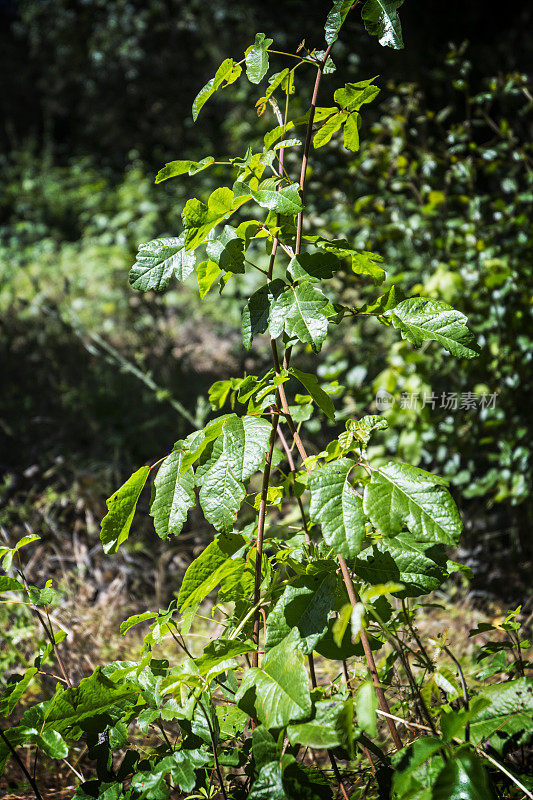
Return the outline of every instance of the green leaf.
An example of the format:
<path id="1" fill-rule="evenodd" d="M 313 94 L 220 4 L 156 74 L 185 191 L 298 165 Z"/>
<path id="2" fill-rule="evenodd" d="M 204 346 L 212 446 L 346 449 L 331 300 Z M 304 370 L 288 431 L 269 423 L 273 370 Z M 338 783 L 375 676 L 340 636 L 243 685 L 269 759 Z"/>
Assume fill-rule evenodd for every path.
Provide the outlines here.
<path id="1" fill-rule="evenodd" d="M 244 273 L 244 240 L 237 235 L 236 230 L 232 226 L 226 225 L 221 233 L 213 240 L 207 242 L 207 253 L 211 260 L 215 262 L 223 271 L 234 273 Z"/>
<path id="2" fill-rule="evenodd" d="M 45 731 L 52 730 L 67 734 L 77 727 L 87 731 L 101 731 L 121 718 L 125 710 L 135 703 L 139 693 L 139 687 L 127 682 L 117 684 L 104 675 L 99 666 L 92 675 L 83 679 L 77 687 L 63 689 L 60 685 L 51 699 L 29 709 L 24 714 L 22 720 L 24 724 L 39 728 L 41 734 Z"/>
<path id="3" fill-rule="evenodd" d="M 194 255 L 187 253 L 184 248 L 185 238 L 183 234 L 178 238 L 157 239 L 146 243 L 140 244 L 136 261 L 129 273 L 129 282 L 133 288 L 142 291 L 153 290 L 159 292 L 167 288 L 172 277 L 183 282 L 193 271 L 196 261 Z"/>
<path id="4" fill-rule="evenodd" d="M 472 332 L 468 329 L 466 316 L 442 301 L 426 299 L 418 297 L 405 300 L 385 313 L 385 317 L 390 318 L 393 325 L 401 331 L 403 337 L 418 347 L 426 340 L 434 340 L 438 342 L 453 355 L 460 358 L 472 358 L 478 355 Z"/>
<path id="5" fill-rule="evenodd" d="M 189 509 L 195 506 L 194 476 L 193 470 L 189 468 L 185 473 L 181 472 L 184 453 L 183 448 L 183 443 L 180 439 L 175 446 L 171 454 L 165 458 L 158 471 L 153 486 L 150 514 L 154 519 L 154 526 L 158 536 L 162 539 L 166 539 L 170 536 L 176 536 L 180 533 L 187 518 Z"/>
<path id="6" fill-rule="evenodd" d="M 470 735 L 472 743 L 476 745 L 488 739 L 492 747 L 501 752 L 505 744 L 507 737 L 521 734 L 516 741 L 521 745 L 527 744 L 533 734 L 533 679 L 528 676 L 507 682 L 486 687 L 481 695 L 491 703 L 480 711 L 470 725 Z"/>
<path id="7" fill-rule="evenodd" d="M 358 315 L 381 315 L 390 310 L 396 307 L 403 298 L 403 294 L 394 284 L 387 292 L 374 301 L 365 305 L 360 308 L 356 309 Z"/>
<path id="8" fill-rule="evenodd" d="M 305 654 L 310 654 L 327 631 L 329 614 L 334 610 L 336 603 L 336 577 L 330 571 L 302 576 L 286 587 L 283 593 L 268 616 L 265 650 L 269 650 L 280 643 L 293 629 L 297 629 L 300 639 L 297 646 Z"/>
<path id="9" fill-rule="evenodd" d="M 312 254 L 300 254 L 292 258 L 289 264 L 288 269 L 295 280 L 306 280 L 317 281 L 331 278 L 342 268 L 343 264 L 337 257 L 330 253 L 314 253 Z"/>
<path id="10" fill-rule="evenodd" d="M 67 744 L 61 735 L 55 730 L 47 730 L 32 739 L 38 747 L 49 757 L 55 759 L 63 759 L 67 757 L 69 753 L 69 749 Z"/>
<path id="11" fill-rule="evenodd" d="M 360 143 L 359 138 L 359 130 L 361 122 L 361 117 L 357 112 L 353 112 L 346 120 L 343 131 L 344 139 L 344 147 L 349 150 L 355 152 L 359 150 Z"/>
<path id="12" fill-rule="evenodd" d="M 453 758 L 449 758 L 437 777 L 432 789 L 431 800 L 494 800 L 494 795 L 490 787 L 488 775 L 481 760 L 475 753 L 468 749 L 461 749 L 453 754 Z"/>
<path id="13" fill-rule="evenodd" d="M 270 180 L 263 182 L 257 190 L 251 191 L 252 197 L 260 206 L 286 216 L 297 214 L 303 210 L 298 184 L 294 183 L 277 190 Z"/>
<path id="14" fill-rule="evenodd" d="M 386 46 L 396 49 L 403 49 L 403 42 L 401 25 L 397 9 L 403 4 L 403 0 L 366 0 L 362 10 L 362 17 L 366 29 L 369 34 L 379 37 L 379 41 L 382 46 Z"/>
<path id="15" fill-rule="evenodd" d="M 156 184 L 160 183 L 170 178 L 182 175 L 189 172 L 190 169 L 195 166 L 198 162 L 191 160 L 174 160 L 174 161 L 166 163 L 164 167 L 158 172 L 155 181 Z"/>
<path id="16" fill-rule="evenodd" d="M 320 386 L 315 375 L 303 372 L 295 368 L 290 368 L 289 371 L 305 388 L 319 407 L 330 419 L 335 420 L 335 409 L 333 403 L 330 398 Z"/>
<path id="17" fill-rule="evenodd" d="M 287 733 L 290 743 L 320 749 L 330 749 L 336 747 L 344 747 L 349 753 L 352 747 L 353 731 L 353 705 L 352 700 L 340 701 L 333 699 L 316 701 L 313 719 L 308 722 L 288 725 Z"/>
<path id="18" fill-rule="evenodd" d="M 319 351 L 327 335 L 328 321 L 327 311 L 331 306 L 327 298 L 322 292 L 309 282 L 306 281 L 298 285 L 289 287 L 271 302 L 269 328 L 272 338 L 278 338 L 284 331 L 290 338 L 295 337 L 305 343 L 310 345 L 315 352 Z"/>
<path id="19" fill-rule="evenodd" d="M 145 621 L 153 619 L 158 617 L 157 612 L 152 612 L 149 611 L 133 615 L 121 623 L 120 628 L 120 634 L 123 635 L 131 628 Z"/>
<path id="20" fill-rule="evenodd" d="M 290 800 L 284 789 L 282 768 L 280 762 L 276 760 L 263 765 L 254 781 L 250 791 L 247 796 L 247 800 Z"/>
<path id="21" fill-rule="evenodd" d="M 324 249 L 340 258 L 350 258 L 352 271 L 356 274 L 362 274 L 369 275 L 375 283 L 382 283 L 386 276 L 385 271 L 377 265 L 383 262 L 383 258 L 379 255 L 368 251 L 361 251 L 353 249 L 347 240 L 342 239 L 328 240 L 318 236 L 308 236 L 307 239 L 312 242 L 317 247 Z"/>
<path id="22" fill-rule="evenodd" d="M 251 668 L 246 671 L 235 697 L 237 704 L 246 711 L 252 705 L 258 719 L 269 729 L 283 727 L 293 721 L 299 721 L 309 716 L 312 709 L 308 675 L 304 665 L 304 655 L 297 647 L 299 636 L 298 631 L 294 631 L 264 656 L 259 668 Z"/>
<path id="23" fill-rule="evenodd" d="M 362 445 L 365 450 L 373 431 L 387 429 L 388 425 L 387 421 L 381 415 L 366 415 L 359 420 L 349 420 L 346 425 L 347 429 Z"/>
<path id="24" fill-rule="evenodd" d="M 248 80 L 254 84 L 258 84 L 267 73 L 269 65 L 269 58 L 267 49 L 273 42 L 273 40 L 265 37 L 264 33 L 257 33 L 255 37 L 255 43 L 245 50 L 246 69 Z"/>
<path id="25" fill-rule="evenodd" d="M 347 119 L 347 115 L 342 113 L 337 113 L 330 117 L 322 127 L 318 130 L 313 139 L 313 145 L 316 150 L 329 142 L 334 134 L 339 130 L 343 123 Z"/>
<path id="26" fill-rule="evenodd" d="M 402 463 L 389 462 L 386 466 L 372 472 L 371 482 L 365 486 L 363 503 L 364 511 L 385 537 L 394 536 L 402 530 L 405 524 L 418 541 L 453 544 L 458 541 L 462 527 L 458 511 L 450 494 L 443 487 L 449 484 L 446 480 L 418 468 Z"/>
<path id="27" fill-rule="evenodd" d="M 198 199 L 194 198 L 188 200 L 182 212 L 182 219 L 185 230 L 185 251 L 193 250 L 205 241 L 210 231 L 249 199 L 249 195 L 236 198 L 232 190 L 227 187 L 219 187 L 209 197 L 207 205 Z"/>
<path id="28" fill-rule="evenodd" d="M 340 555 L 346 558 L 353 558 L 358 554 L 365 536 L 365 517 L 361 498 L 354 491 L 348 479 L 349 473 L 356 463 L 351 460 L 343 458 L 321 467 L 309 475 L 308 486 L 311 493 L 310 516 L 312 521 L 321 524 L 324 538 L 327 544 L 334 549 L 336 555 Z"/>
<path id="29" fill-rule="evenodd" d="M 150 466 L 144 466 L 135 472 L 107 501 L 108 514 L 102 519 L 100 536 L 105 554 L 115 553 L 123 542 L 127 540 L 139 497 L 148 477 L 150 470 Z"/>
<path id="30" fill-rule="evenodd" d="M 359 686 L 355 694 L 354 699 L 357 726 L 371 738 L 377 737 L 377 710 L 379 705 L 376 692 L 373 684 L 369 681 L 364 681 Z"/>
<path id="31" fill-rule="evenodd" d="M 362 105 L 370 103 L 379 94 L 380 89 L 371 82 L 375 79 L 370 79 L 360 82 L 347 84 L 342 88 L 337 89 L 334 94 L 335 101 L 347 112 L 358 112 Z"/>
<path id="32" fill-rule="evenodd" d="M 325 25 L 325 40 L 328 45 L 332 44 L 337 40 L 339 32 L 352 5 L 352 0 L 334 0 L 333 5 L 327 17 Z"/>
<path id="33" fill-rule="evenodd" d="M 215 444 L 211 459 L 197 480 L 201 486 L 199 499 L 206 518 L 210 522 L 219 530 L 230 532 L 246 493 L 243 483 L 263 465 L 272 428 L 270 423 L 258 417 L 252 416 L 239 417 L 232 415 L 225 423 L 221 438 Z"/>
<path id="34" fill-rule="evenodd" d="M 25 586 L 14 578 L 7 576 L 0 576 L 0 594 L 9 591 L 25 591 Z"/>
<path id="35" fill-rule="evenodd" d="M 199 113 L 209 98 L 220 88 L 224 88 L 237 80 L 243 70 L 240 65 L 236 63 L 230 58 L 224 60 L 218 69 L 215 75 L 200 91 L 193 102 L 192 111 L 193 121 L 196 121 Z"/>
<path id="36" fill-rule="evenodd" d="M 204 649 L 201 656 L 195 660 L 200 675 L 205 675 L 212 669 L 228 659 L 230 659 L 242 654 L 251 652 L 256 649 L 256 645 L 250 641 L 245 642 L 227 639 L 216 639 L 208 643 Z"/>
<path id="37" fill-rule="evenodd" d="M 415 542 L 412 536 L 400 534 L 391 538 L 378 541 L 371 547 L 366 549 L 360 554 L 355 563 L 355 573 L 363 580 L 373 585 L 397 582 L 403 584 L 403 590 L 393 593 L 399 597 L 417 597 L 435 590 L 447 579 L 446 556 L 442 549 Z"/>
<path id="38" fill-rule="evenodd" d="M 254 335 L 262 334 L 267 331 L 271 305 L 274 300 L 282 291 L 285 285 L 279 278 L 259 288 L 253 295 L 252 295 L 243 309 L 241 326 L 243 342 L 246 349 L 251 348 Z"/>
<path id="39" fill-rule="evenodd" d="M 442 741 L 434 737 L 421 737 L 408 746 L 399 751 L 391 756 L 394 768 L 391 797 L 395 800 L 431 800 L 431 788 L 444 763 L 439 752 L 442 748 Z"/>
<path id="40" fill-rule="evenodd" d="M 198 265 L 197 274 L 200 298 L 204 298 L 216 279 L 221 274 L 221 270 L 218 265 L 218 264 L 211 260 L 205 260 Z"/>
<path id="41" fill-rule="evenodd" d="M 245 541 L 242 536 L 234 534 L 222 534 L 209 545 L 189 567 L 184 576 L 179 592 L 177 602 L 177 609 L 182 612 L 188 608 L 196 608 L 202 601 L 220 582 L 228 574 L 237 566 L 237 562 L 232 557 L 244 546 Z"/>

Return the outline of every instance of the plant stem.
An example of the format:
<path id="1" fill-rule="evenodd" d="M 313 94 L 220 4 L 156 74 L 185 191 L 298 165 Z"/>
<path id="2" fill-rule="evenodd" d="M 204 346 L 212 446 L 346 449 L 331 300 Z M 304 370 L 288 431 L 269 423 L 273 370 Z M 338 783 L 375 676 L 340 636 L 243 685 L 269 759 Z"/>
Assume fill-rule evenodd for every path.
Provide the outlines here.
<path id="1" fill-rule="evenodd" d="M 299 184 L 300 188 L 300 196 L 303 204 L 304 199 L 306 174 L 310 147 L 312 135 L 312 131 L 315 113 L 319 88 L 324 68 L 333 45 L 333 43 L 328 46 L 325 52 L 322 62 L 318 65 L 314 88 L 312 97 L 303 155 L 302 160 L 300 178 Z M 296 255 L 300 252 L 303 224 L 303 211 L 298 214 L 295 249 Z"/>
<path id="2" fill-rule="evenodd" d="M 7 746 L 15 760 L 29 782 L 37 800 L 43 800 L 42 796 L 34 779 L 29 772 L 18 754 L 15 748 L 9 740 L 2 728 L 0 728 L 0 736 Z"/>
<path id="3" fill-rule="evenodd" d="M 207 713 L 201 701 L 198 699 L 198 703 L 204 714 L 209 731 L 211 740 L 216 772 L 218 777 L 221 790 L 224 800 L 227 800 L 227 796 L 222 773 L 218 758 L 216 743 L 213 729 Z"/>
<path id="4" fill-rule="evenodd" d="M 383 690 L 381 686 L 375 662 L 365 629 L 361 628 L 361 641 L 365 655 L 366 660 L 372 677 L 381 710 L 390 716 L 390 709 Z M 339 554 L 338 559 L 346 588 L 352 606 L 357 605 L 357 599 L 352 581 L 345 559 Z M 398 732 L 394 720 L 388 716 L 386 718 L 390 733 L 394 743 L 398 750 L 404 746 Z"/>
<path id="5" fill-rule="evenodd" d="M 253 623 L 253 630 L 252 639 L 255 645 L 258 645 L 259 637 L 260 615 L 259 605 L 260 597 L 261 573 L 264 531 L 266 515 L 266 506 L 272 459 L 277 433 L 279 414 L 273 413 L 272 428 L 269 441 L 269 447 L 265 462 L 258 520 L 258 530 L 256 544 L 256 555 L 254 585 L 254 599 L 253 601 L 255 609 Z M 252 667 L 258 667 L 258 653 L 257 649 L 252 654 Z"/>

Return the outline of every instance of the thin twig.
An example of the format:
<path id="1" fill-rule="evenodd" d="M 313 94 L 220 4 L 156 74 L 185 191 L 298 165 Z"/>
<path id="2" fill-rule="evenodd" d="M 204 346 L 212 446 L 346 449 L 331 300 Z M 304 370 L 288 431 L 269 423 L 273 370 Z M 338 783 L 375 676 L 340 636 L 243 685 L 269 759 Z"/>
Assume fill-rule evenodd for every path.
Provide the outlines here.
<path id="1" fill-rule="evenodd" d="M 6 744 L 15 760 L 23 772 L 29 782 L 37 800 L 43 800 L 42 796 L 33 777 L 31 775 L 18 754 L 15 748 L 9 740 L 2 728 L 0 728 L 0 736 Z"/>

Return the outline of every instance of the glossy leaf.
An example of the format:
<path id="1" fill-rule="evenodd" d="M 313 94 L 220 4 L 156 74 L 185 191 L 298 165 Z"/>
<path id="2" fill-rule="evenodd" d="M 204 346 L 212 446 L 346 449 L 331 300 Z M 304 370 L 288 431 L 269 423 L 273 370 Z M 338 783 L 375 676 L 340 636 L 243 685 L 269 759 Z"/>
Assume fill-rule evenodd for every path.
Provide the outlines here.
<path id="1" fill-rule="evenodd" d="M 351 700 L 341 701 L 333 699 L 321 700 L 316 703 L 313 717 L 310 721 L 298 724 L 293 724 L 288 727 L 287 732 L 290 743 L 324 750 L 336 747 L 344 747 L 349 753 L 352 747 L 353 729 L 353 705 Z"/>
<path id="2" fill-rule="evenodd" d="M 402 463 L 391 462 L 378 470 L 373 470 L 371 482 L 365 486 L 363 506 L 366 513 L 385 537 L 394 536 L 402 530 L 405 525 L 416 537 L 417 541 L 451 544 L 457 543 L 462 527 L 460 518 L 452 497 L 443 487 L 448 486 L 446 480 L 418 468 Z"/>
<path id="3" fill-rule="evenodd" d="M 188 568 L 183 579 L 179 592 L 177 602 L 177 609 L 182 612 L 189 608 L 196 608 L 205 598 L 236 565 L 232 557 L 244 546 L 245 540 L 241 535 L 229 534 L 220 536 L 212 542 Z"/>
<path id="4" fill-rule="evenodd" d="M 265 647 L 267 651 L 281 642 L 295 627 L 299 636 L 298 647 L 304 654 L 310 654 L 327 631 L 329 614 L 336 608 L 336 580 L 334 572 L 321 573 L 305 575 L 286 587 L 283 593 L 268 616 L 267 633 Z"/>
<path id="5" fill-rule="evenodd" d="M 207 248 L 207 253 L 211 260 L 217 264 L 221 270 L 233 273 L 244 273 L 244 242 L 237 234 L 233 227 L 226 225 L 223 230 L 215 239 L 208 241 Z"/>
<path id="6" fill-rule="evenodd" d="M 454 753 L 454 757 L 449 759 L 440 772 L 432 788 L 431 800 L 494 800 L 494 795 L 490 787 L 488 776 L 482 761 L 477 755 L 470 750 L 464 749 Z"/>
<path id="7" fill-rule="evenodd" d="M 159 468 L 153 486 L 150 514 L 154 519 L 155 530 L 161 539 L 166 539 L 170 536 L 176 536 L 180 533 L 187 518 L 189 509 L 195 505 L 194 482 L 194 475 L 191 468 L 182 474 L 183 448 L 183 442 L 179 441 L 171 453 L 163 462 Z"/>
<path id="8" fill-rule="evenodd" d="M 268 185 L 262 184 L 256 189 L 251 192 L 253 198 L 261 207 L 269 209 L 283 215 L 293 215 L 298 213 L 303 210 L 298 184 L 294 183 L 276 190 L 275 186 L 271 186 L 269 181 Z"/>
<path id="9" fill-rule="evenodd" d="M 382 283 L 386 276 L 384 269 L 378 265 L 383 262 L 383 258 L 379 255 L 368 251 L 362 251 L 354 249 L 347 240 L 341 239 L 328 240 L 322 237 L 312 236 L 314 237 L 307 237 L 315 246 L 323 249 L 335 255 L 340 258 L 345 258 L 350 259 L 352 271 L 356 274 L 367 275 L 371 277 L 375 283 Z"/>
<path id="10" fill-rule="evenodd" d="M 414 541 L 412 535 L 400 534 L 377 542 L 373 546 L 362 551 L 355 563 L 355 572 L 363 580 L 373 585 L 395 582 L 403 584 L 403 589 L 393 593 L 399 597 L 417 597 L 435 590 L 447 579 L 446 556 L 442 550 L 438 550 L 435 546 Z"/>
<path id="11" fill-rule="evenodd" d="M 349 481 L 349 474 L 355 463 L 347 458 L 343 458 L 321 467 L 310 474 L 308 484 L 311 493 L 310 516 L 312 521 L 321 524 L 324 538 L 327 544 L 334 549 L 335 555 L 340 555 L 346 558 L 352 558 L 359 553 L 365 534 L 365 517 L 361 498 L 356 494 Z"/>
<path id="12" fill-rule="evenodd" d="M 157 239 L 140 245 L 135 263 L 129 272 L 129 282 L 133 288 L 142 291 L 162 291 L 167 288 L 172 277 L 183 282 L 193 271 L 196 261 L 194 255 L 186 252 L 185 247 L 185 236 L 183 235 L 178 238 Z"/>
<path id="13" fill-rule="evenodd" d="M 354 83 L 348 83 L 342 88 L 337 89 L 334 94 L 335 101 L 340 105 L 342 109 L 348 112 L 358 112 L 363 105 L 372 102 L 374 98 L 378 95 L 380 91 L 378 87 L 372 84 L 372 79 Z"/>
<path id="14" fill-rule="evenodd" d="M 251 349 L 253 338 L 256 335 L 265 333 L 268 327 L 271 305 L 275 298 L 283 291 L 285 284 L 280 279 L 276 279 L 257 290 L 250 298 L 243 309 L 242 316 L 242 324 L 241 328 L 242 332 L 243 343 L 246 349 Z"/>
<path id="15" fill-rule="evenodd" d="M 223 61 L 214 76 L 200 91 L 193 102 L 192 111 L 193 120 L 196 121 L 200 111 L 212 95 L 221 88 L 224 88 L 237 80 L 242 71 L 241 66 L 237 64 L 230 58 Z"/>
<path id="16" fill-rule="evenodd" d="M 376 691 L 373 685 L 370 681 L 364 681 L 359 686 L 354 697 L 354 701 L 357 725 L 360 729 L 370 737 L 375 738 L 377 735 L 377 710 L 379 706 Z"/>
<path id="17" fill-rule="evenodd" d="M 393 325 L 401 331 L 403 337 L 418 347 L 426 340 L 434 340 L 438 342 L 453 355 L 460 358 L 472 358 L 478 355 L 472 332 L 468 329 L 466 316 L 442 301 L 420 298 L 409 298 L 385 313 L 385 317 L 390 318 Z"/>
<path id="18" fill-rule="evenodd" d="M 253 706 L 257 718 L 269 729 L 283 727 L 291 722 L 304 719 L 310 715 L 312 707 L 308 675 L 304 665 L 304 655 L 297 647 L 299 637 L 297 631 L 294 631 L 264 656 L 259 668 L 251 668 L 246 671 L 235 698 L 239 706 L 245 710 Z"/>
<path id="19" fill-rule="evenodd" d="M 318 281 L 331 278 L 342 268 L 343 264 L 337 257 L 330 253 L 319 253 L 309 254 L 303 253 L 293 257 L 289 264 L 288 269 L 292 276 L 296 280 L 305 280 Z"/>
<path id="20" fill-rule="evenodd" d="M 352 5 L 352 0 L 334 0 L 333 5 L 327 17 L 325 25 L 325 38 L 328 45 L 333 43 L 338 39 L 339 32 Z"/>
<path id="21" fill-rule="evenodd" d="M 347 119 L 344 126 L 343 133 L 344 138 L 343 140 L 345 148 L 353 152 L 357 152 L 360 146 L 359 133 L 361 118 L 357 112 L 353 112 Z"/>
<path id="22" fill-rule="evenodd" d="M 401 25 L 397 9 L 402 5 L 404 0 L 366 0 L 361 12 L 365 27 L 368 33 L 378 37 L 381 45 L 390 47 L 394 49 L 403 49 L 403 41 Z"/>
<path id="23" fill-rule="evenodd" d="M 135 472 L 107 501 L 108 512 L 102 521 L 100 536 L 105 553 L 115 553 L 123 542 L 127 540 L 139 497 L 146 482 L 150 471 L 150 466 L 144 466 Z"/>
<path id="24" fill-rule="evenodd" d="M 284 331 L 290 338 L 294 337 L 305 343 L 310 345 L 315 352 L 319 351 L 327 335 L 328 321 L 327 315 L 330 304 L 326 296 L 312 284 L 306 281 L 296 286 L 291 286 L 274 299 L 271 305 L 269 325 L 269 329 L 272 337 L 277 339 Z"/>
<path id="25" fill-rule="evenodd" d="M 313 145 L 316 150 L 329 142 L 334 134 L 339 130 L 343 123 L 347 119 L 347 115 L 341 113 L 337 113 L 330 117 L 322 126 L 313 137 Z"/>
<path id="26" fill-rule="evenodd" d="M 202 300 L 211 288 L 214 282 L 221 273 L 221 270 L 217 263 L 211 260 L 205 260 L 198 265 L 197 276 L 200 297 Z"/>
<path id="27" fill-rule="evenodd" d="M 248 79 L 251 83 L 256 84 L 260 83 L 263 78 L 267 73 L 269 65 L 269 58 L 267 48 L 272 44 L 273 40 L 265 37 L 264 33 L 256 33 L 255 43 L 248 48 L 245 53 L 246 65 L 246 70 Z"/>
<path id="28" fill-rule="evenodd" d="M 155 181 L 156 184 L 160 183 L 170 178 L 182 175 L 188 173 L 191 168 L 195 166 L 198 162 L 191 160 L 174 160 L 174 161 L 166 163 L 164 167 L 158 172 Z"/>
<path id="29" fill-rule="evenodd" d="M 484 689 L 481 696 L 489 700 L 490 704 L 480 711 L 470 725 L 470 735 L 472 743 L 477 745 L 487 739 L 498 752 L 503 749 L 506 739 L 510 736 L 517 736 L 519 744 L 527 744 L 533 735 L 533 679 L 529 677 L 523 677 L 501 684 L 495 684 Z"/>

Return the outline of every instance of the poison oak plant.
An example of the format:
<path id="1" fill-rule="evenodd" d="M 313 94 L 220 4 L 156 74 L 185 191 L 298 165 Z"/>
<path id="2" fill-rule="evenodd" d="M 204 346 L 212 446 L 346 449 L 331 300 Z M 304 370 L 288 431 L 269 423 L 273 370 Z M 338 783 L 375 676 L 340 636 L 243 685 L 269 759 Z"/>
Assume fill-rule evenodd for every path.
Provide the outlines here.
<path id="1" fill-rule="evenodd" d="M 505 786 L 506 796 L 532 796 L 525 782 L 502 763 L 518 747 L 513 770 L 525 773 L 525 746 L 531 733 L 532 694 L 514 612 L 498 626 L 509 634 L 509 644 L 483 645 L 480 669 L 469 682 L 444 637 L 424 642 L 418 630 L 416 599 L 438 588 L 460 566 L 447 559 L 445 547 L 457 544 L 462 522 L 444 479 L 402 462 L 374 465 L 366 454 L 373 432 L 387 427 L 380 415 L 352 418 L 322 452 L 308 453 L 298 425 L 316 411 L 335 421 L 335 404 L 314 375 L 297 367 L 302 350 L 318 354 L 332 326 L 357 324 L 358 317 L 372 315 L 416 346 L 433 341 L 457 358 L 473 358 L 477 351 L 464 316 L 442 301 L 411 297 L 401 300 L 394 286 L 361 309 L 336 303 L 327 282 L 340 272 L 380 285 L 386 275 L 379 254 L 354 249 L 349 241 L 314 235 L 305 224 L 306 177 L 309 163 L 334 136 L 342 136 L 345 148 L 357 150 L 364 107 L 380 93 L 374 78 L 328 90 L 327 106 L 318 103 L 322 77 L 335 71 L 331 53 L 352 3 L 336 0 L 326 20 L 324 50 L 308 50 L 304 42 L 295 53 L 278 53 L 272 40 L 260 32 L 241 60 L 226 59 L 193 102 L 194 120 L 210 97 L 243 76 L 261 87 L 256 112 L 274 119 L 261 150 L 219 162 L 208 156 L 199 162 L 175 160 L 159 171 L 156 183 L 222 164 L 229 184 L 216 188 L 205 202 L 193 197 L 184 206 L 180 236 L 141 244 L 129 281 L 139 291 L 164 291 L 173 279 L 184 280 L 196 270 L 201 296 L 253 271 L 259 283 L 242 309 L 242 339 L 247 349 L 260 334 L 269 337 L 273 364 L 267 372 L 216 382 L 209 393 L 213 409 L 222 413 L 181 441 L 157 465 L 140 467 L 110 499 L 100 538 L 106 553 L 113 553 L 127 540 L 139 497 L 154 472 L 150 513 L 161 539 L 178 536 L 197 501 L 213 530 L 212 540 L 188 568 L 175 599 L 166 611 L 146 611 L 123 622 L 122 633 L 143 622 L 151 623 L 139 660 L 110 663 L 72 687 L 62 660 L 63 679 L 52 698 L 27 710 L 18 724 L 1 733 L 0 754 L 3 763 L 12 754 L 39 796 L 38 788 L 16 751 L 29 743 L 53 758 L 65 758 L 73 741 L 84 739 L 98 776 L 80 785 L 74 797 L 127 798 L 210 797 L 262 799 L 356 797 L 485 800 L 495 796 L 492 783 Z M 384 46 L 402 47 L 397 0 L 367 0 L 361 8 L 364 25 Z M 189 650 L 188 631 L 201 604 L 216 589 L 223 633 L 196 655 Z M 58 640 L 40 610 L 52 597 L 6 576 L 2 590 L 26 592 L 51 641 L 46 656 L 58 655 Z M 5 687 L 1 708 L 10 713 L 43 662 Z M 185 654 L 179 665 L 153 656 L 153 646 L 171 635 Z M 294 118 L 290 110 L 301 85 L 303 99 L 312 88 L 307 113 Z M 499 674 L 509 679 L 481 691 L 480 680 Z M 151 729 L 160 738 L 152 748 L 138 740 Z M 8 569 L 21 543 L 15 549 L 3 548 Z M 292 174 L 296 159 L 287 155 L 300 149 L 299 174 Z M 288 65 L 273 73 L 271 58 Z"/>

